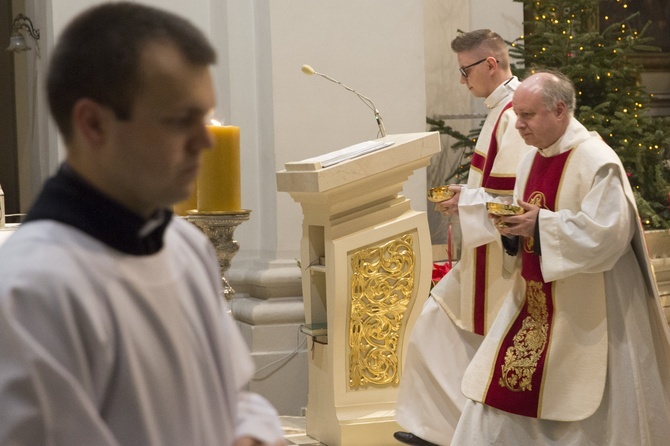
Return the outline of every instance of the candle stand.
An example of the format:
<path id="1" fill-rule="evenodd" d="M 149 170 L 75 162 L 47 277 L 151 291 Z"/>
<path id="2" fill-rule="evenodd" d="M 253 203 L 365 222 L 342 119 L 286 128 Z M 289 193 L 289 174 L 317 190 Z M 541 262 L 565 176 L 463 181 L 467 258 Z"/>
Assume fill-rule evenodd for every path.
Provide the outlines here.
<path id="1" fill-rule="evenodd" d="M 189 210 L 186 219 L 194 224 L 199 228 L 207 235 L 214 246 L 220 266 L 224 297 L 228 300 L 232 299 L 235 293 L 234 289 L 230 285 L 225 275 L 226 272 L 230 267 L 232 259 L 239 249 L 239 245 L 237 241 L 233 239 L 233 235 L 235 228 L 243 222 L 249 220 L 251 211 L 249 210 L 210 212 L 203 212 L 195 210 Z"/>

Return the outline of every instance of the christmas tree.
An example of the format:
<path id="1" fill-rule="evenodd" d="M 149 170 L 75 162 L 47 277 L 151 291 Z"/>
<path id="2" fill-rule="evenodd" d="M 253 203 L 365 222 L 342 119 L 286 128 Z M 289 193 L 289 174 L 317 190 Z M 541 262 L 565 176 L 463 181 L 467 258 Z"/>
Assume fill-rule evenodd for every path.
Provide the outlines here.
<path id="1" fill-rule="evenodd" d="M 455 151 L 460 152 L 460 158 L 451 172 L 446 176 L 445 184 L 453 183 L 458 184 L 465 184 L 467 181 L 471 160 L 473 155 L 478 136 L 480 132 L 483 120 L 478 128 L 471 129 L 468 135 L 465 135 L 451 127 L 446 125 L 444 120 L 435 119 L 428 117 L 427 122 L 431 131 L 437 131 L 442 134 L 446 134 L 454 138 L 455 143 L 450 146 Z"/>
<path id="2" fill-rule="evenodd" d="M 589 129 L 598 132 L 620 157 L 633 187 L 643 224 L 648 228 L 670 228 L 670 211 L 668 207 L 668 193 L 670 189 L 670 173 L 666 159 L 670 151 L 670 122 L 669 118 L 651 117 L 648 112 L 651 97 L 639 83 L 642 68 L 638 60 L 640 52 L 659 51 L 653 44 L 654 39 L 646 36 L 649 24 L 639 25 L 639 12 L 629 10 L 629 5 L 622 0 L 514 0 L 524 4 L 524 23 L 525 35 L 510 44 L 510 54 L 515 61 L 514 72 L 519 75 L 541 68 L 559 69 L 574 82 L 577 92 L 577 106 L 574 116 Z M 470 135 L 462 135 L 440 122 L 428 120 L 434 129 L 454 136 L 460 148 L 472 153 L 474 142 Z M 625 17 L 617 21 L 599 12 L 600 7 L 613 12 L 612 16 Z M 464 162 L 455 172 L 460 175 L 467 166 Z"/>

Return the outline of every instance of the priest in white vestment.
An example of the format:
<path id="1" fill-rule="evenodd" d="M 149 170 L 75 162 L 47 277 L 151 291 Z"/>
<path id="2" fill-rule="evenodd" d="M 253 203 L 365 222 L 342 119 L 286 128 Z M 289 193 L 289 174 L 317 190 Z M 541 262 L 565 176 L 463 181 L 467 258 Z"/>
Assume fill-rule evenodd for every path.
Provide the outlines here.
<path id="1" fill-rule="evenodd" d="M 647 255 L 633 193 L 618 155 L 595 133 L 589 132 L 574 118 L 575 92 L 572 83 L 560 73 L 540 72 L 523 81 L 514 96 L 513 107 L 518 117 L 516 126 L 525 141 L 539 149 L 525 158 L 518 169 L 515 197 L 526 213 L 518 216 L 493 217 L 504 239 L 509 267 L 517 271 L 514 287 L 465 373 L 462 387 L 468 401 L 454 436 L 454 445 L 615 445 L 664 446 L 670 437 L 670 334 L 663 313 Z"/>

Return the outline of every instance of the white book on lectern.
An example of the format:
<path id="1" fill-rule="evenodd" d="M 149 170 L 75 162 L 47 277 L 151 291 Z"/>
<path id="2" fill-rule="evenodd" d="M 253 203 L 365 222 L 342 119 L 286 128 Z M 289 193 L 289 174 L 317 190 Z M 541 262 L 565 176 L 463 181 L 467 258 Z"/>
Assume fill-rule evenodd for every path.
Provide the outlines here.
<path id="1" fill-rule="evenodd" d="M 389 141 L 372 140 L 356 144 L 330 153 L 296 162 L 289 162 L 284 164 L 287 171 L 304 171 L 315 170 L 332 166 L 341 162 L 359 157 L 366 154 L 391 146 L 395 142 Z"/>

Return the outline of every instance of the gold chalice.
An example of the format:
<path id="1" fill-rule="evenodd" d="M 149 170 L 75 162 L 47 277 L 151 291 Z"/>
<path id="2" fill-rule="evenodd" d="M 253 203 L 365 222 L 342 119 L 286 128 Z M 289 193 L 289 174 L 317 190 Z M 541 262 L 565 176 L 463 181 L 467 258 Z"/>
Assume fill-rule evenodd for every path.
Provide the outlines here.
<path id="1" fill-rule="evenodd" d="M 443 186 L 435 187 L 428 190 L 427 195 L 428 200 L 432 202 L 440 202 L 451 199 L 455 195 L 454 191 L 449 190 L 448 185 Z"/>
<path id="2" fill-rule="evenodd" d="M 498 216 L 504 216 L 521 215 L 526 211 L 522 207 L 510 204 L 506 204 L 494 202 L 487 202 L 487 211 L 491 214 Z"/>

